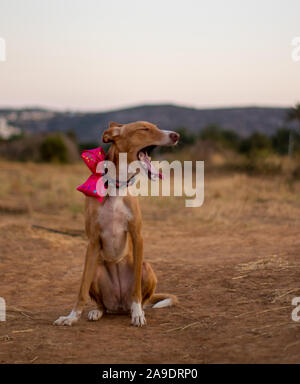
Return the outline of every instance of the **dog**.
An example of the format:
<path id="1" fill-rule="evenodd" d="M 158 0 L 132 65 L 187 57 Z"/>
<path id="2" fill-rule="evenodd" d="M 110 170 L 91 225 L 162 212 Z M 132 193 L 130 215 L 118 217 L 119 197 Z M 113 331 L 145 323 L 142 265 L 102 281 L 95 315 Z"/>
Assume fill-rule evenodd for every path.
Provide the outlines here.
<path id="1" fill-rule="evenodd" d="M 88 241 L 84 268 L 78 298 L 75 307 L 68 316 L 61 316 L 53 324 L 58 325 L 72 325 L 80 319 L 84 307 L 89 298 L 96 302 L 97 308 L 88 312 L 88 320 L 93 321 L 99 320 L 105 312 L 120 313 L 131 313 L 131 324 L 141 327 L 147 323 L 144 312 L 145 307 L 161 308 L 177 304 L 177 297 L 170 294 L 155 294 L 157 279 L 149 263 L 143 260 L 142 218 L 138 198 L 129 194 L 126 196 L 105 196 L 101 203 L 93 197 L 86 197 L 85 208 L 85 225 Z M 153 170 L 148 152 L 155 146 L 175 146 L 179 140 L 179 133 L 160 130 L 156 125 L 141 121 L 123 125 L 113 122 L 109 123 L 109 128 L 104 131 L 102 138 L 103 143 L 111 143 L 106 159 L 114 162 L 118 175 L 119 167 L 119 153 L 127 153 L 127 161 L 129 165 L 132 161 L 143 160 L 148 169 L 149 179 Z"/>

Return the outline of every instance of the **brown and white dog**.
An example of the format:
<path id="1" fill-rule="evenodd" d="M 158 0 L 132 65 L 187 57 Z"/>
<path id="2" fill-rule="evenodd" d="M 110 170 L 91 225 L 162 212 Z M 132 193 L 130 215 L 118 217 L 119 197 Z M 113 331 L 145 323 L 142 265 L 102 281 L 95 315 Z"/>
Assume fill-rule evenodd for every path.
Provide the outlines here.
<path id="1" fill-rule="evenodd" d="M 86 219 L 85 223 L 87 236 L 89 241 L 86 253 L 85 264 L 78 299 L 74 308 L 68 316 L 61 316 L 53 324 L 58 325 L 72 325 L 79 320 L 85 304 L 90 297 L 97 303 L 97 309 L 90 311 L 88 315 L 89 320 L 99 320 L 105 312 L 131 312 L 131 323 L 136 326 L 142 326 L 146 324 L 143 308 L 147 306 L 158 308 L 170 306 L 177 303 L 177 296 L 166 294 L 155 294 L 157 279 L 149 263 L 143 261 L 143 240 L 141 231 L 142 221 L 138 198 L 127 194 L 127 196 L 105 196 L 101 204 L 94 197 L 86 197 Z M 124 125 L 111 122 L 108 129 L 104 131 L 102 139 L 104 143 L 111 143 L 106 159 L 114 162 L 118 175 L 119 161 L 119 153 L 127 153 L 127 159 L 128 163 L 145 158 L 148 169 L 148 176 L 151 177 L 152 167 L 148 152 L 149 146 L 171 146 L 177 144 L 180 136 L 174 132 L 161 130 L 151 123 L 141 121 Z"/>

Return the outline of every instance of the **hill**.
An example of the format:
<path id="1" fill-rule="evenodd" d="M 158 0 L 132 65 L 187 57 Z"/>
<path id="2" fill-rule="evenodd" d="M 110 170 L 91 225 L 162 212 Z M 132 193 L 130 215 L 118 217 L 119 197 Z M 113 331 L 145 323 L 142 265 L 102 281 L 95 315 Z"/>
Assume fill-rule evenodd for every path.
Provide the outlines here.
<path id="1" fill-rule="evenodd" d="M 122 123 L 140 120 L 144 120 L 152 122 L 156 124 L 162 129 L 166 129 L 171 130 L 181 126 L 186 127 L 189 131 L 196 132 L 200 131 L 209 124 L 219 124 L 222 128 L 232 130 L 244 137 L 251 135 L 254 132 L 260 132 L 270 136 L 279 128 L 285 125 L 286 108 L 257 107 L 222 108 L 202 109 L 190 108 L 173 105 L 142 105 L 136 107 L 97 113 L 71 112 L 60 112 L 37 108 L 29 108 L 21 110 L 13 109 L 0 109 L 0 116 L 5 117 L 9 123 L 20 128 L 24 131 L 36 132 L 71 131 L 75 132 L 80 142 L 90 142 L 99 141 L 103 131 L 108 125 L 108 121 L 116 121 Z"/>

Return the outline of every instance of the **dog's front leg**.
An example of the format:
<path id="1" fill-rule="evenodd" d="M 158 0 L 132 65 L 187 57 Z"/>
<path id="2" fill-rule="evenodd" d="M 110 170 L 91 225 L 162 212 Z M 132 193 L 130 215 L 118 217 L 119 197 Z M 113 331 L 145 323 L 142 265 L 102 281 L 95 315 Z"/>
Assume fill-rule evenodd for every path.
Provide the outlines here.
<path id="1" fill-rule="evenodd" d="M 94 276 L 95 268 L 97 260 L 100 250 L 100 246 L 99 239 L 97 238 L 95 239 L 91 239 L 89 242 L 86 254 L 84 270 L 82 277 L 80 289 L 77 302 L 75 306 L 71 312 L 68 316 L 62 316 L 57 319 L 54 323 L 56 325 L 68 325 L 70 326 L 77 322 L 80 319 L 83 308 L 89 297 L 89 292 L 92 281 Z"/>
<path id="2" fill-rule="evenodd" d="M 143 252 L 143 239 L 139 230 L 134 229 L 131 233 L 133 244 L 134 271 L 134 283 L 131 308 L 132 324 L 136 326 L 142 326 L 146 324 L 146 321 L 143 309 L 142 308 L 142 274 Z"/>

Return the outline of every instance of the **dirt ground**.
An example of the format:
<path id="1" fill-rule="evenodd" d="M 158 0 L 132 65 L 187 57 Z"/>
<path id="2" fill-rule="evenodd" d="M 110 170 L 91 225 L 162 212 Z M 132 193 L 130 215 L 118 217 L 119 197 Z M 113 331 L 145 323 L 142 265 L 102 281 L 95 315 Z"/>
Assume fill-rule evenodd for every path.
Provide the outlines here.
<path id="1" fill-rule="evenodd" d="M 56 327 L 51 324 L 58 316 L 68 314 L 74 303 L 79 287 L 87 241 L 83 229 L 83 196 L 74 189 L 89 174 L 83 166 L 24 165 L 0 162 L 0 294 L 7 302 L 7 322 L 0 322 L 0 363 L 288 363 L 300 363 L 300 324 L 291 320 L 292 298 L 300 295 L 300 192 L 299 183 L 292 183 L 283 177 L 272 178 L 211 174 L 205 176 L 205 202 L 201 208 L 185 208 L 183 198 L 140 198 L 144 223 L 144 258 L 151 263 L 158 277 L 158 292 L 175 293 L 181 302 L 175 308 L 151 309 L 146 311 L 148 326 L 141 328 L 131 327 L 129 316 L 106 315 L 99 322 L 87 322 L 87 311 L 95 306 L 90 301 L 79 323 L 73 327 Z M 51 228 L 65 233 L 50 232 Z"/>

